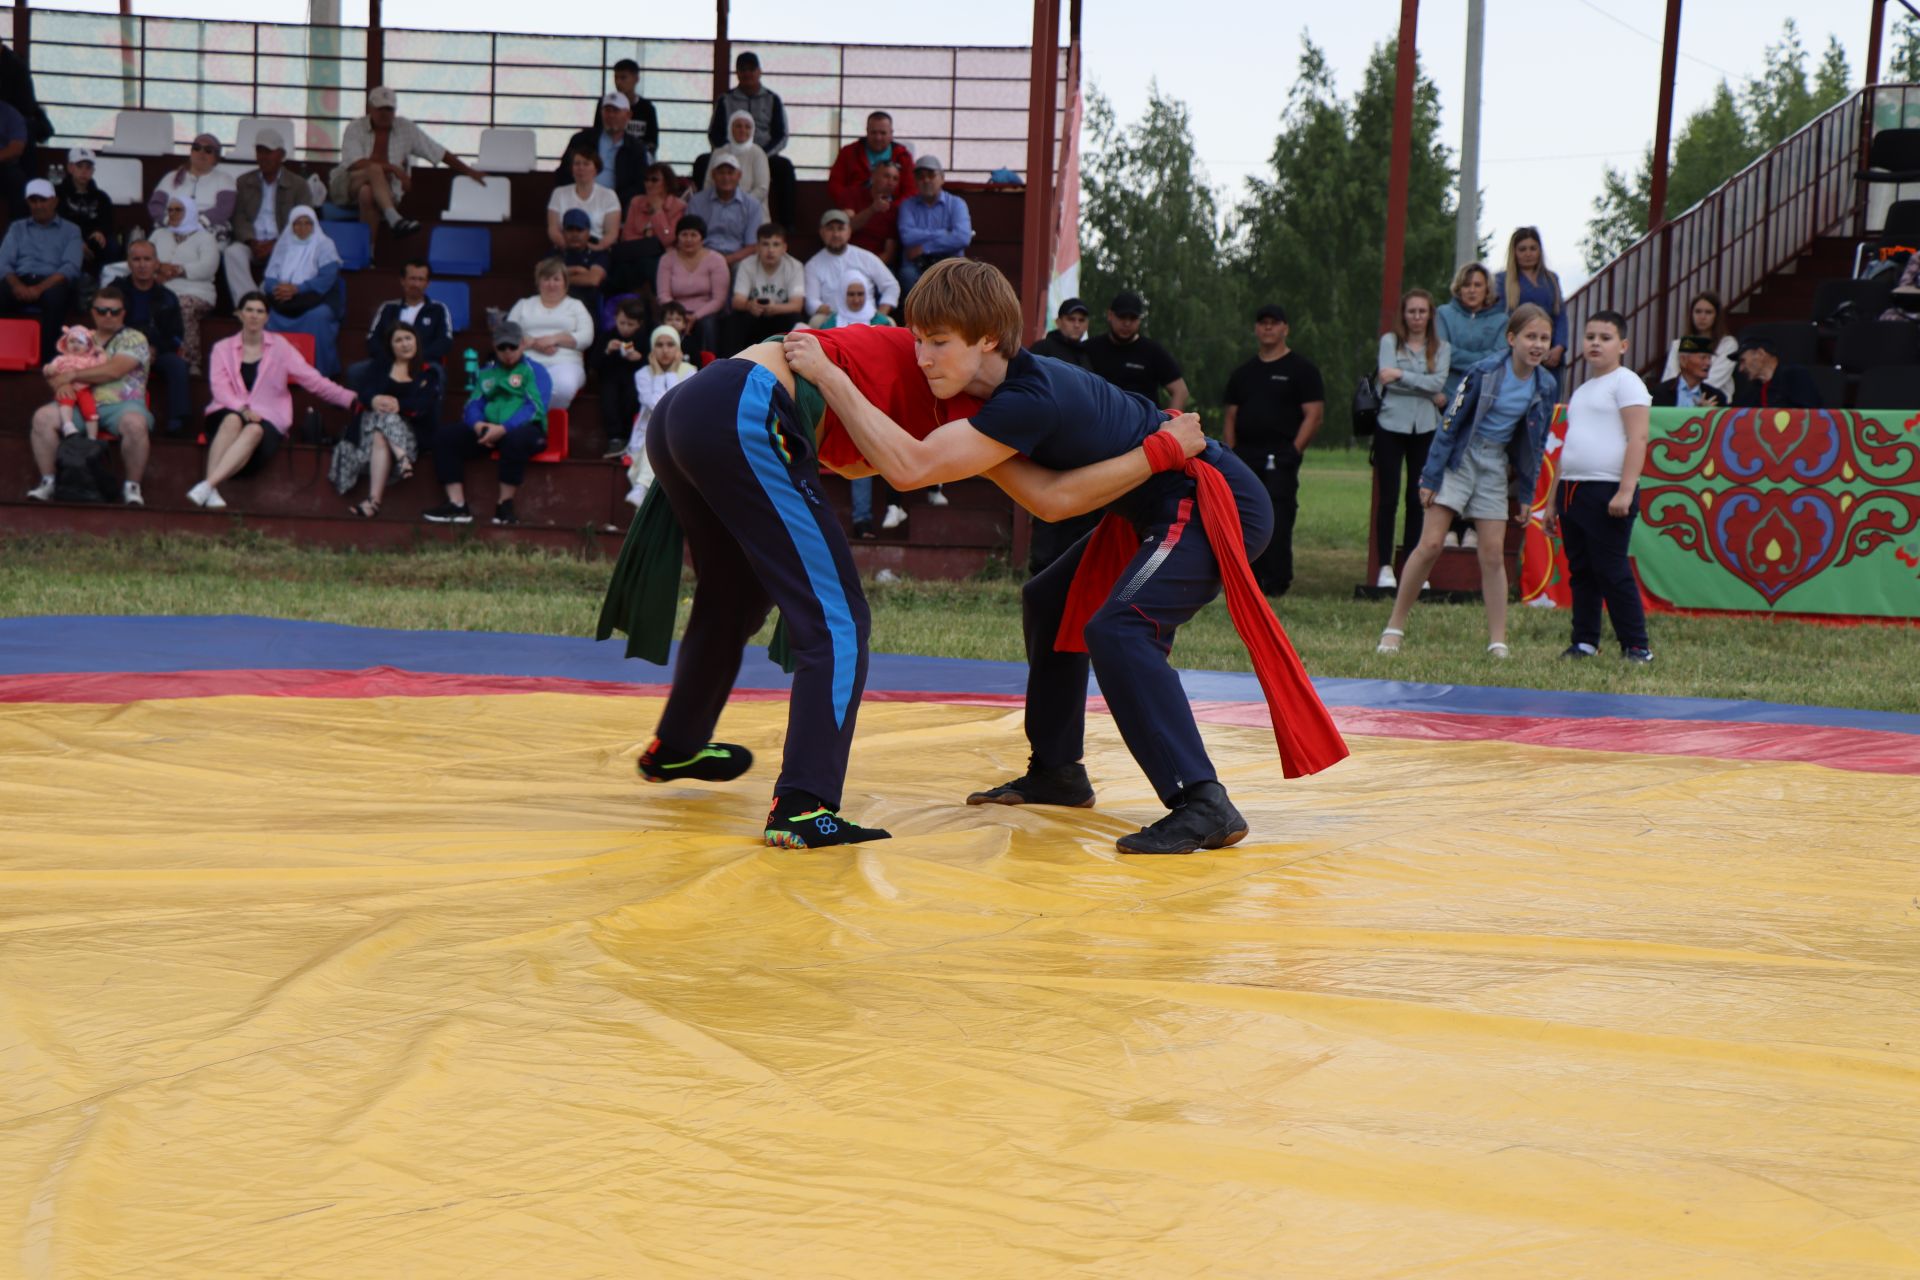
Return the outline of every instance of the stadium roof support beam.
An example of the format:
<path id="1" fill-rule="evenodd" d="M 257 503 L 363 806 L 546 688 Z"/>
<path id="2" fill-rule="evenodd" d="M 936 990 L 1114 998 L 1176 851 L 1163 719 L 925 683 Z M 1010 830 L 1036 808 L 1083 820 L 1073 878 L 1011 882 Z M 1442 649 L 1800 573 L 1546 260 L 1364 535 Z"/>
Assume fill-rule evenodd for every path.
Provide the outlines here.
<path id="1" fill-rule="evenodd" d="M 1061 0 L 1034 0 L 1021 272 L 1020 289 L 1026 342 L 1033 342 L 1044 334 L 1046 302 L 1051 281 L 1052 237 L 1051 220 L 1055 121 L 1058 104 L 1058 65 Z"/>
<path id="2" fill-rule="evenodd" d="M 1397 52 L 1396 83 L 1393 115 L 1380 319 L 1382 333 L 1395 325 L 1403 273 L 1409 192 L 1414 95 L 1417 66 L 1416 46 L 1419 0 L 1402 0 Z"/>
<path id="3" fill-rule="evenodd" d="M 1682 4 L 1682 0 L 1667 0 L 1665 28 L 1662 47 L 1660 93 L 1658 101 L 1649 198 L 1648 230 L 1656 230 L 1665 224 L 1673 108 Z"/>
<path id="4" fill-rule="evenodd" d="M 1872 0 L 1871 6 L 1870 29 L 1867 58 L 1863 83 L 1869 87 L 1878 83 L 1881 67 L 1883 32 L 1886 7 L 1886 0 Z"/>
<path id="5" fill-rule="evenodd" d="M 730 0 L 715 0 L 716 21 L 713 58 L 713 99 L 717 102 L 731 88 L 730 9 Z"/>

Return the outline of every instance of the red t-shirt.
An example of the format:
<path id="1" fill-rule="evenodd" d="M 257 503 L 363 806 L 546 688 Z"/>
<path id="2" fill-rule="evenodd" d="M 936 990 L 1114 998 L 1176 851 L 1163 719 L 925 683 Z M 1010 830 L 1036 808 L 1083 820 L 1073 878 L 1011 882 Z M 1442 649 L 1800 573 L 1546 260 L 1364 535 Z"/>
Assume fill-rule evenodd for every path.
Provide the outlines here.
<path id="1" fill-rule="evenodd" d="M 936 400 L 915 358 L 913 334 L 904 327 L 860 325 L 842 329 L 809 330 L 820 342 L 831 360 L 846 372 L 865 398 L 918 440 L 946 422 L 967 419 L 980 409 L 982 401 L 964 394 L 945 401 Z M 816 430 L 817 453 L 823 463 L 842 466 L 865 461 L 838 418 L 829 407 Z"/>

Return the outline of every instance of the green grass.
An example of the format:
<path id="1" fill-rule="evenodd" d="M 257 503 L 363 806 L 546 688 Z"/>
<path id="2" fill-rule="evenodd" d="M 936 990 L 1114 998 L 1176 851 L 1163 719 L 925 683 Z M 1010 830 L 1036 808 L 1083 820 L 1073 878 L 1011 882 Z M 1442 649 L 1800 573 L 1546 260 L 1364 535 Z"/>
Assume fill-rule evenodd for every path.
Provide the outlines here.
<path id="1" fill-rule="evenodd" d="M 1651 668 L 1629 667 L 1610 655 L 1577 665 L 1557 659 L 1568 640 L 1565 612 L 1514 608 L 1510 612 L 1511 662 L 1485 658 L 1484 614 L 1477 605 L 1427 605 L 1414 611 L 1404 654 L 1387 659 L 1372 652 L 1388 606 L 1351 598 L 1363 570 L 1368 477 L 1363 453 L 1331 450 L 1311 457 L 1303 472 L 1295 542 L 1296 584 L 1277 610 L 1309 670 L 1316 675 L 1763 700 L 1920 712 L 1920 683 L 1912 679 L 1913 631 L 1902 627 L 1835 627 L 1753 618 L 1659 616 L 1651 620 L 1658 660 Z M 554 554 L 474 545 L 379 553 L 309 549 L 243 534 L 219 540 L 180 536 L 128 541 L 57 538 L 0 539 L 0 615 L 240 613 L 410 629 L 464 629 L 588 636 L 595 622 L 608 565 Z M 1018 580 L 1003 568 L 970 581 L 869 584 L 875 651 L 1007 660 L 1021 659 Z M 1218 601 L 1181 631 L 1175 654 L 1179 666 L 1245 671 L 1247 659 Z"/>

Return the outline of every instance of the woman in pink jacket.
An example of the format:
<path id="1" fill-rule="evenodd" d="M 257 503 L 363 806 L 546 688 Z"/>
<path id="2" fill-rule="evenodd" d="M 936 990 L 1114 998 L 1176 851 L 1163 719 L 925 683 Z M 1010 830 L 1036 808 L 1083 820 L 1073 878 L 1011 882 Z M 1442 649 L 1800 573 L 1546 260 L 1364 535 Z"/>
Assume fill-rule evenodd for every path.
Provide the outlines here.
<path id="1" fill-rule="evenodd" d="M 207 361 L 212 396 L 206 416 L 206 430 L 211 437 L 206 478 L 187 492 L 190 501 L 213 510 L 227 506 L 216 487 L 228 478 L 254 474 L 278 451 L 292 425 L 293 409 L 290 382 L 296 383 L 329 404 L 346 408 L 357 404 L 354 393 L 321 376 L 285 336 L 267 331 L 269 312 L 266 296 L 258 291 L 247 293 L 237 306 L 242 332 L 213 345 Z"/>

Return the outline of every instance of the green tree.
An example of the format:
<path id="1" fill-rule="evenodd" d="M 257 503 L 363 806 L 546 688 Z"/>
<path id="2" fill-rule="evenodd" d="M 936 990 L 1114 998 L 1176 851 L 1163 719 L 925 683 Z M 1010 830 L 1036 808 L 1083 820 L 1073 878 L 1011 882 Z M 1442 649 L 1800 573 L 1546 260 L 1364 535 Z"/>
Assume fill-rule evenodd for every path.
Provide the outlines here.
<path id="1" fill-rule="evenodd" d="M 1920 81 L 1920 22 L 1909 16 L 1902 19 L 1895 34 L 1887 80 L 1892 83 L 1911 83 Z"/>

